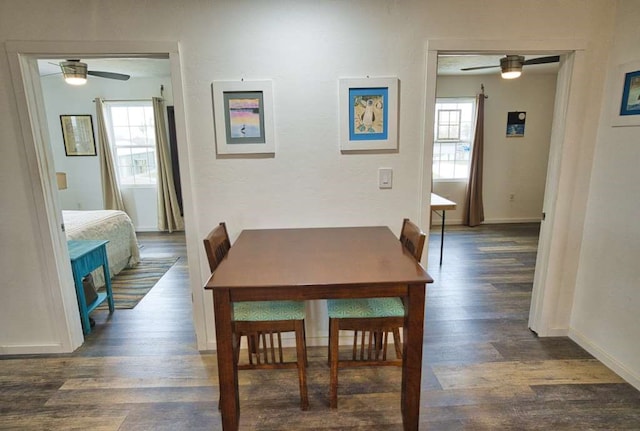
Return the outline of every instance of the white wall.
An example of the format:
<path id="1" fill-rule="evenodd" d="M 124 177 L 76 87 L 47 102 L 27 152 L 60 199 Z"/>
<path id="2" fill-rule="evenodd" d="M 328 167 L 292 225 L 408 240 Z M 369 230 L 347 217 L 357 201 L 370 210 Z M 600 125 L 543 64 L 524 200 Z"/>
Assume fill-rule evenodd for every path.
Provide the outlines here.
<path id="1" fill-rule="evenodd" d="M 425 77 L 425 41 L 448 39 L 529 41 L 582 39 L 588 47 L 583 66 L 597 83 L 602 81 L 598 66 L 606 59 L 607 47 L 600 41 L 609 34 L 613 2 L 506 0 L 479 2 L 475 0 L 430 0 L 419 2 L 393 2 L 378 0 L 296 2 L 287 0 L 261 1 L 157 1 L 152 4 L 125 0 L 75 2 L 25 0 L 0 3 L 0 40 L 64 41 L 77 39 L 79 33 L 87 41 L 180 41 L 189 164 L 180 167 L 194 179 L 187 185 L 194 216 L 186 219 L 190 266 L 201 266 L 199 277 L 191 277 L 192 288 L 199 293 L 208 275 L 200 240 L 217 221 L 226 220 L 233 240 L 243 228 L 294 226 L 388 225 L 398 234 L 403 216 L 415 219 L 425 226 L 430 222 L 419 217 L 427 199 L 420 195 L 422 179 L 430 177 L 430 169 L 422 172 L 425 113 Z M 64 330 L 43 296 L 60 294 L 46 289 L 46 251 L 41 248 L 47 233 L 39 230 L 40 177 L 21 135 L 28 131 L 17 112 L 16 95 L 22 91 L 12 82 L 7 61 L 0 61 L 0 180 L 13 186 L 0 188 L 3 216 L 0 221 L 3 256 L 1 260 L 0 345 L 2 352 L 19 352 L 23 346 L 63 345 Z M 275 158 L 222 159 L 216 158 L 211 93 L 213 79 L 273 79 L 276 146 Z M 338 81 L 339 77 L 396 76 L 400 79 L 399 152 L 390 154 L 342 155 L 339 150 Z M 195 302 L 195 315 L 204 314 L 204 331 L 199 336 L 200 348 L 215 348 L 211 295 L 206 291 L 203 303 Z M 588 81 L 582 80 L 571 90 L 584 95 L 582 107 L 588 117 L 600 107 L 599 93 L 591 94 Z M 322 306 L 314 303 L 310 321 L 314 322 L 308 333 L 310 339 L 327 335 Z M 394 168 L 394 189 L 377 189 L 378 167 Z M 571 137 L 575 136 L 588 126 L 571 124 Z M 591 146 L 596 137 L 587 132 L 581 145 Z M 580 248 L 568 248 L 563 253 L 576 254 Z"/>
<path id="2" fill-rule="evenodd" d="M 522 222 L 539 221 L 542 211 L 556 83 L 556 74 L 535 74 L 530 67 L 525 67 L 522 77 L 514 80 L 504 80 L 499 75 L 469 76 L 439 76 L 437 83 L 437 97 L 474 97 L 480 90 L 481 83 L 485 85 L 485 92 L 488 97 L 485 102 L 484 167 L 483 198 L 484 203 L 485 223 Z M 447 213 L 447 224 L 461 224 L 466 182 L 434 180 L 433 191 L 458 203 L 458 209 Z M 527 113 L 524 137 L 506 138 L 507 113 L 511 111 L 523 111 Z M 442 221 L 435 216 L 434 225 Z M 511 193 L 515 199 L 510 200 Z"/>
<path id="3" fill-rule="evenodd" d="M 160 85 L 164 86 L 163 96 L 167 107 L 173 103 L 173 99 L 170 78 L 132 78 L 127 81 L 122 81 L 90 77 L 85 85 L 76 87 L 66 84 L 60 75 L 51 75 L 42 78 L 41 82 L 49 129 L 49 133 L 56 171 L 67 172 L 68 189 L 59 191 L 58 195 L 62 209 L 71 210 L 89 210 L 104 209 L 100 173 L 100 164 L 98 156 L 66 156 L 59 115 L 91 115 L 94 123 L 94 135 L 98 152 L 94 97 L 101 97 L 106 100 L 137 99 L 149 99 L 160 96 Z M 123 199 L 128 213 L 132 220 L 137 231 L 157 230 L 157 190 L 155 186 L 149 187 L 138 186 L 134 188 L 122 188 Z"/>
<path id="4" fill-rule="evenodd" d="M 611 112 L 614 105 L 619 106 L 622 84 L 619 80 L 618 65 L 636 61 L 636 70 L 640 69 L 640 35 L 637 30 L 637 24 L 640 20 L 640 8 L 634 0 L 624 0 L 619 3 L 614 44 L 608 62 L 609 70 L 594 160 L 584 232 L 571 323 L 571 336 L 599 359 L 640 389 L 640 245 L 640 169 L 640 119 L 637 127 L 611 127 Z"/>

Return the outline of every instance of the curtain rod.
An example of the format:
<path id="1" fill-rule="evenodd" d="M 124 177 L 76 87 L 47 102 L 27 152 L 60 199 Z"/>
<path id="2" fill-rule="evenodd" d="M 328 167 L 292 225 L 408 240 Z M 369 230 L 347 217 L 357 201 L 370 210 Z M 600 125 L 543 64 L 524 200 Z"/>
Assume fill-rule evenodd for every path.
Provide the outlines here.
<path id="1" fill-rule="evenodd" d="M 485 90 L 484 85 L 485 84 L 481 83 L 481 94 L 485 97 L 483 98 L 487 99 L 490 97 L 486 95 L 485 94 Z"/>
<path id="2" fill-rule="evenodd" d="M 147 98 L 149 99 L 103 99 L 104 102 L 145 102 L 152 101 L 152 98 Z M 158 98 L 162 100 L 164 99 L 160 98 Z M 95 100 L 92 101 L 95 102 Z"/>
<path id="3" fill-rule="evenodd" d="M 104 102 L 141 102 L 152 101 L 154 97 L 147 99 L 125 99 L 113 100 L 103 99 Z M 164 89 L 164 85 L 160 85 L 160 95 L 159 99 L 163 101 L 164 101 L 163 96 Z M 95 104 L 95 99 L 93 99 L 93 100 Z"/>

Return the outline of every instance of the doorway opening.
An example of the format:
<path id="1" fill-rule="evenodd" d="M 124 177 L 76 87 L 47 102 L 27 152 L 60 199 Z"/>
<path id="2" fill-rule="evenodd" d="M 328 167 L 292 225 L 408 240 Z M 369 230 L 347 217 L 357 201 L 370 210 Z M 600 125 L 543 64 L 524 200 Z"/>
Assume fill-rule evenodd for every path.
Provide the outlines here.
<path id="1" fill-rule="evenodd" d="M 36 202 L 36 216 L 39 221 L 42 244 L 39 257 L 44 263 L 44 277 L 48 278 L 47 288 L 51 300 L 48 305 L 56 317 L 54 330 L 60 335 L 60 344 L 52 349 L 52 353 L 72 351 L 83 343 L 83 338 L 73 280 L 70 266 L 55 172 L 57 167 L 52 150 L 52 129 L 58 133 L 58 123 L 53 127 L 49 124 L 38 60 L 80 58 L 95 61 L 114 59 L 120 61 L 127 59 L 138 61 L 163 59 L 169 66 L 170 74 L 168 81 L 173 90 L 175 108 L 171 114 L 176 120 L 176 127 L 171 131 L 177 138 L 178 155 L 181 162 L 188 163 L 186 139 L 182 82 L 180 74 L 178 44 L 170 42 L 118 42 L 108 43 L 74 42 L 14 42 L 6 44 L 14 79 L 18 106 L 34 193 L 43 199 Z M 196 335 L 205 331 L 196 323 L 202 321 L 202 296 L 194 292 L 193 306 Z M 188 170 L 183 170 L 181 181 L 182 187 L 189 187 L 190 181 Z M 196 258 L 195 263 L 189 270 L 190 279 L 200 276 Z M 184 212 L 189 213 L 191 207 L 185 206 Z M 85 104 L 93 102 L 92 96 Z M 93 105 L 88 112 L 95 112 Z"/>
<path id="2" fill-rule="evenodd" d="M 94 98 L 99 94 L 104 101 L 105 113 L 104 118 L 114 164 L 116 180 L 126 212 L 132 220 L 136 232 L 158 231 L 156 145 L 152 97 L 161 98 L 167 108 L 174 107 L 169 58 L 99 58 L 82 60 L 90 71 L 128 77 L 128 79 L 111 79 L 88 75 L 85 85 L 69 85 L 63 78 L 59 65 L 60 59 L 38 60 L 42 92 L 49 130 L 50 145 L 56 173 L 64 173 L 67 186 L 58 196 L 62 211 L 104 210 L 100 161 L 102 149 L 98 142 L 98 122 Z M 93 125 L 93 130 L 85 130 L 90 151 L 81 153 L 70 153 L 73 137 L 62 132 L 58 119 L 80 117 L 67 114 L 81 114 Z M 172 118 L 165 113 L 165 124 L 171 125 Z M 172 157 L 177 163 L 177 153 Z"/>
<path id="3" fill-rule="evenodd" d="M 482 176 L 485 223 L 519 223 L 538 222 L 542 213 L 559 62 L 525 66 L 521 77 L 511 80 L 500 77 L 500 67 L 485 66 L 500 64 L 500 57 L 495 55 L 438 55 L 436 106 L 432 173 L 433 192 L 457 203 L 457 209 L 446 214 L 450 224 L 461 224 L 466 190 L 469 179 L 475 115 L 475 100 L 477 95 L 484 94 L 484 172 Z M 510 133 L 508 116 L 515 113 L 522 117 L 520 133 Z M 532 60 L 549 57 L 542 54 L 524 57 Z"/>
<path id="4" fill-rule="evenodd" d="M 518 50 L 517 54 L 542 56 L 555 55 L 559 56 L 559 67 L 556 80 L 556 89 L 553 105 L 549 150 L 546 154 L 548 158 L 543 190 L 542 207 L 547 218 L 541 223 L 529 321 L 529 327 L 541 336 L 560 335 L 567 335 L 571 303 L 566 301 L 557 307 L 557 299 L 567 297 L 554 271 L 548 269 L 558 264 L 549 260 L 550 250 L 563 249 L 565 239 L 551 235 L 556 221 L 556 208 L 559 197 L 560 166 L 568 161 L 562 160 L 562 149 L 565 144 L 568 126 L 567 119 L 570 102 L 569 88 L 572 80 L 577 74 L 574 67 L 577 57 L 581 57 L 584 47 L 581 43 L 573 41 L 520 41 L 475 41 L 439 40 L 428 42 L 427 47 L 426 77 L 425 142 L 424 172 L 430 172 L 433 161 L 433 146 L 435 107 L 439 84 L 438 69 L 438 56 L 498 55 L 515 54 L 514 50 Z M 423 190 L 428 193 L 432 189 L 431 175 L 424 175 L 423 180 Z M 423 206 L 423 220 L 431 220 L 431 215 L 428 206 Z M 505 125 L 508 111 L 519 109 L 508 106 L 503 106 Z M 567 326 L 559 328 L 557 322 L 565 319 Z M 560 214 L 563 219 L 569 216 L 562 207 Z M 473 93 L 480 92 L 480 81 Z M 508 200 L 513 192 L 507 190 L 506 195 Z M 491 93 L 487 91 L 488 95 L 491 101 Z"/>

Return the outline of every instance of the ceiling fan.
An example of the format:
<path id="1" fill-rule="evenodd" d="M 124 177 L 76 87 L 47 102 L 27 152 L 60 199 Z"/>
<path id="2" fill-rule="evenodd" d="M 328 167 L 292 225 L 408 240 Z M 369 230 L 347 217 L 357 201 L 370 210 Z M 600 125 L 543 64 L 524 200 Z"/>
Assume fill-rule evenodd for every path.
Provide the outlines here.
<path id="1" fill-rule="evenodd" d="M 87 75 L 110 79 L 113 79 L 125 81 L 129 79 L 130 75 L 112 72 L 88 70 L 87 64 L 82 62 L 78 59 L 70 59 L 65 61 L 60 62 L 59 65 L 64 76 L 66 82 L 72 85 L 82 85 L 86 83 Z"/>
<path id="2" fill-rule="evenodd" d="M 521 74 L 523 66 L 553 63 L 561 61 L 559 56 L 551 56 L 541 57 L 525 60 L 525 57 L 520 55 L 507 55 L 500 59 L 500 65 L 480 66 L 465 68 L 460 69 L 463 71 L 479 70 L 489 68 L 495 68 L 500 67 L 502 71 L 502 77 L 505 79 L 511 79 L 519 77 Z"/>

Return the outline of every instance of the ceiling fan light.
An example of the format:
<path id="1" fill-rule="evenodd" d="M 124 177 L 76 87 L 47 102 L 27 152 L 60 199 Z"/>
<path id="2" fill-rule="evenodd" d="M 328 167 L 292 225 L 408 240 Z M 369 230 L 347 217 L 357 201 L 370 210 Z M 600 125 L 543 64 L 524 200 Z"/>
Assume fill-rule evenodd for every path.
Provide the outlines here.
<path id="1" fill-rule="evenodd" d="M 524 57 L 517 55 L 508 55 L 500 60 L 501 71 L 501 75 L 503 79 L 513 79 L 518 78 L 521 74 L 524 61 Z"/>
<path id="2" fill-rule="evenodd" d="M 501 77 L 504 79 L 513 79 L 517 78 L 521 76 L 521 71 L 506 71 L 508 72 L 503 72 L 501 73 Z"/>
<path id="3" fill-rule="evenodd" d="M 61 63 L 61 68 L 64 76 L 65 82 L 71 85 L 84 85 L 87 81 L 87 64 L 77 61 L 66 61 Z"/>
<path id="4" fill-rule="evenodd" d="M 66 78 L 65 76 L 65 82 L 71 85 L 82 85 L 86 84 L 87 80 L 86 78 L 80 77 L 67 76 Z"/>

